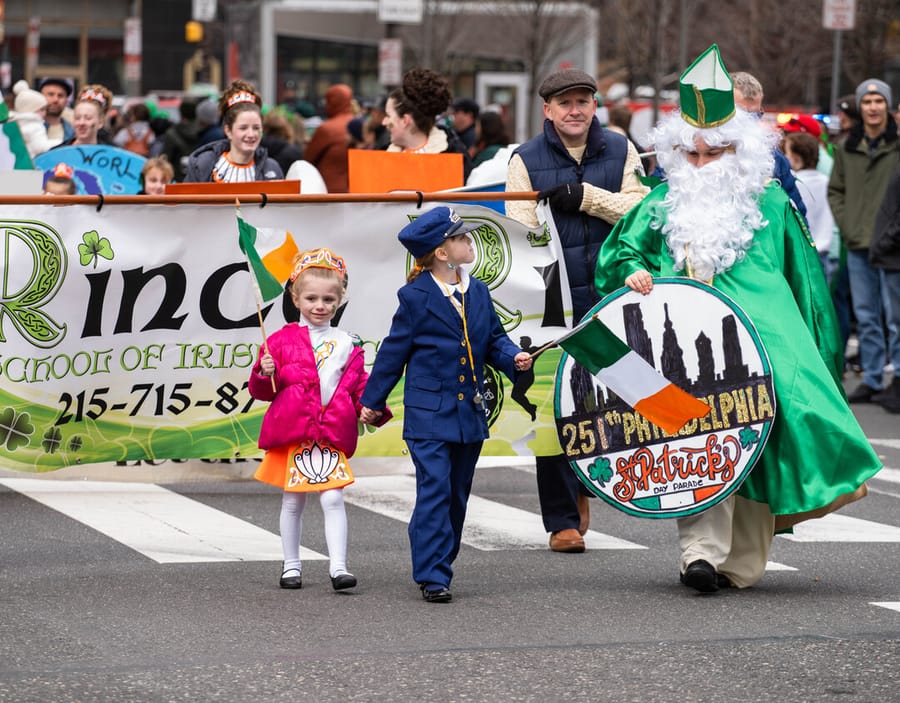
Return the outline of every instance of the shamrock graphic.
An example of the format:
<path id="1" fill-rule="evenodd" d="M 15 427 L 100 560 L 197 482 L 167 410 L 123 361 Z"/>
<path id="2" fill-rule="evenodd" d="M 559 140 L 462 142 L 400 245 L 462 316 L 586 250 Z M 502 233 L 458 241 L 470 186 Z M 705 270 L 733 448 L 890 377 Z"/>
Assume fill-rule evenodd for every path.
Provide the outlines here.
<path id="1" fill-rule="evenodd" d="M 77 246 L 80 257 L 80 261 L 83 266 L 87 266 L 93 260 L 93 267 L 96 268 L 100 256 L 111 261 L 114 257 L 114 253 L 108 239 L 100 237 L 96 230 L 92 230 L 83 234 L 83 242 Z"/>
<path id="2" fill-rule="evenodd" d="M 58 450 L 60 446 L 62 434 L 59 428 L 54 426 L 49 428 L 44 432 L 41 444 L 45 452 L 51 454 Z"/>
<path id="3" fill-rule="evenodd" d="M 26 412 L 22 413 L 17 413 L 14 408 L 6 407 L 0 414 L 0 445 L 5 444 L 9 451 L 14 451 L 20 447 L 27 446 L 30 442 L 30 437 L 34 432 L 35 428 L 30 421 L 30 414 Z"/>
<path id="4" fill-rule="evenodd" d="M 79 452 L 83 445 L 82 437 L 76 435 L 71 437 L 68 444 L 68 450 L 72 452 Z"/>
<path id="5" fill-rule="evenodd" d="M 744 427 L 739 433 L 739 438 L 742 448 L 748 449 L 759 441 L 759 434 L 753 427 Z"/>
<path id="6" fill-rule="evenodd" d="M 598 482 L 602 488 L 612 478 L 613 474 L 609 459 L 605 457 L 600 457 L 590 464 L 588 468 L 588 472 L 591 479 Z"/>

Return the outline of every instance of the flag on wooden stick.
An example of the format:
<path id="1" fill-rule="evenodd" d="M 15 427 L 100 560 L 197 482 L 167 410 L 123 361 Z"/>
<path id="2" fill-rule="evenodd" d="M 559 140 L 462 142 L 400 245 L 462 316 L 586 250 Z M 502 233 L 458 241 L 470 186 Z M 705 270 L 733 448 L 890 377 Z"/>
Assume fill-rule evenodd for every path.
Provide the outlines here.
<path id="1" fill-rule="evenodd" d="M 676 433 L 690 420 L 705 416 L 712 408 L 673 384 L 613 333 L 595 314 L 556 342 L 564 350 L 625 402 L 646 418 L 670 434 Z"/>
<path id="2" fill-rule="evenodd" d="M 294 258 L 299 250 L 289 230 L 274 228 L 257 228 L 243 220 L 238 209 L 237 217 L 239 236 L 239 245 L 247 258 L 257 298 L 260 303 L 270 301 L 281 296 L 284 291 L 283 285 L 291 273 Z"/>

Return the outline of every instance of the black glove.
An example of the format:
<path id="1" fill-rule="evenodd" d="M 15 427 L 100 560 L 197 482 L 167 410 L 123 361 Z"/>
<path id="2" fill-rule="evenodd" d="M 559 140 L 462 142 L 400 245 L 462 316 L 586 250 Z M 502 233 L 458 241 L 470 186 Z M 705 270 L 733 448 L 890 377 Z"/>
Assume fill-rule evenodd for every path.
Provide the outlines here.
<path id="1" fill-rule="evenodd" d="M 580 211 L 584 193 L 584 186 L 579 183 L 569 183 L 560 185 L 552 188 L 540 191 L 537 197 L 537 201 L 548 200 L 551 209 L 567 213 L 576 213 Z"/>

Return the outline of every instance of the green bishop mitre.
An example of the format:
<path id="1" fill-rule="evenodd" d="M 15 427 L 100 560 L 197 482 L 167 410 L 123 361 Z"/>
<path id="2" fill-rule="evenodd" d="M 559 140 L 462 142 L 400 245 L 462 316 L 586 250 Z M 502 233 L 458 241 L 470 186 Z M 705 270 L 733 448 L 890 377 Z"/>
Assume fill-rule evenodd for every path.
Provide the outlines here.
<path id="1" fill-rule="evenodd" d="M 718 126 L 726 122 L 735 115 L 735 107 L 732 80 L 724 65 L 717 45 L 713 44 L 705 51 L 684 71 L 679 80 L 679 87 L 682 117 L 691 125 L 701 128 L 709 128 Z"/>

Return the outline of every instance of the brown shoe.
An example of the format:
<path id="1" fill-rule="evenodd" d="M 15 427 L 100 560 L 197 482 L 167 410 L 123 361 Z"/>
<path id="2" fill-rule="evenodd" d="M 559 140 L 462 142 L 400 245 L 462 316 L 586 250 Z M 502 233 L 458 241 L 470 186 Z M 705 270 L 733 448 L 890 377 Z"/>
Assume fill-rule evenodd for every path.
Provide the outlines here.
<path id="1" fill-rule="evenodd" d="M 549 544 L 551 551 L 569 553 L 581 553 L 585 551 L 585 543 L 578 531 L 574 529 L 570 528 L 551 533 Z"/>
<path id="2" fill-rule="evenodd" d="M 590 523 L 590 510 L 588 497 L 580 493 L 577 497 L 577 505 L 580 521 L 578 532 L 583 536 L 588 531 Z"/>

